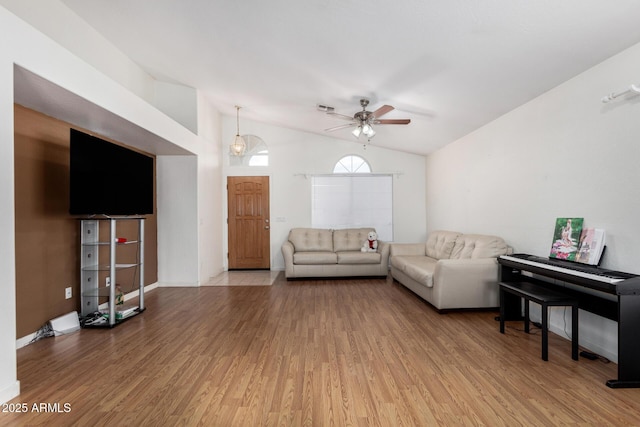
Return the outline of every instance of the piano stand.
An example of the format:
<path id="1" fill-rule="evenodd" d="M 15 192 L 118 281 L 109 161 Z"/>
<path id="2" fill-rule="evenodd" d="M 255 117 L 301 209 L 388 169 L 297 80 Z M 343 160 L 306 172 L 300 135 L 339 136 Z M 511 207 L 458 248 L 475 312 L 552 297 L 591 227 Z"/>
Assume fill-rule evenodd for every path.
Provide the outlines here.
<path id="1" fill-rule="evenodd" d="M 613 379 L 611 380 L 606 381 L 606 385 L 611 388 L 640 388 L 640 381 L 629 381 Z"/>
<path id="2" fill-rule="evenodd" d="M 572 306 L 572 360 L 578 360 L 578 301 L 570 296 L 538 286 L 532 283 L 526 282 L 499 282 L 500 290 L 500 333 L 504 333 L 504 324 L 506 316 L 506 308 L 508 299 L 505 296 L 505 292 L 518 296 L 518 310 L 520 305 L 520 298 L 525 299 L 525 308 L 524 323 L 525 333 L 529 333 L 529 300 L 541 305 L 542 309 L 542 359 L 548 362 L 548 306 Z"/>
<path id="3" fill-rule="evenodd" d="M 554 260 L 553 265 L 538 262 L 539 257 L 526 254 L 515 254 L 497 258 L 500 265 L 500 281 L 504 283 L 531 282 L 545 289 L 561 292 L 578 301 L 578 308 L 617 322 L 618 326 L 618 378 L 607 381 L 606 386 L 613 388 L 640 388 L 640 340 L 637 335 L 640 328 L 640 275 L 608 270 L 588 265 L 578 271 L 574 262 L 569 270 L 566 263 Z M 501 306 L 500 321 L 522 319 L 521 306 L 521 298 L 509 292 L 500 292 L 506 301 Z M 565 282 L 571 286 L 559 286 L 546 280 L 539 280 L 531 275 Z M 576 326 L 578 322 L 574 320 L 572 326 Z M 577 338 L 577 332 L 572 335 Z M 616 280 L 609 281 L 608 277 Z"/>

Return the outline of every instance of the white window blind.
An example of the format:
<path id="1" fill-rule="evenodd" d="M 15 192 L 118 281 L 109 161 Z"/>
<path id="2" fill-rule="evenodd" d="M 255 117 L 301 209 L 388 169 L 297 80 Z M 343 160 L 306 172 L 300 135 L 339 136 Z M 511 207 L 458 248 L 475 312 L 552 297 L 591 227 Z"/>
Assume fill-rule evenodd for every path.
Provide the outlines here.
<path id="1" fill-rule="evenodd" d="M 392 208 L 393 198 L 392 187 L 393 181 L 391 175 L 321 175 L 312 177 L 312 227 L 317 228 L 338 229 L 349 228 L 372 227 L 376 229 L 380 241 L 393 241 L 393 227 Z"/>

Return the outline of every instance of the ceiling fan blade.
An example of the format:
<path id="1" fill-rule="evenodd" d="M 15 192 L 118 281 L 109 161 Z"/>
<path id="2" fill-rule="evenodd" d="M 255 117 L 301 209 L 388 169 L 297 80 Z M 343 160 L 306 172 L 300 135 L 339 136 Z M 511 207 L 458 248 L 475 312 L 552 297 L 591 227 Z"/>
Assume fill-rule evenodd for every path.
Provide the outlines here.
<path id="1" fill-rule="evenodd" d="M 347 124 L 346 124 L 326 129 L 324 130 L 328 132 L 329 132 L 345 128 L 354 126 L 355 122 Z"/>
<path id="2" fill-rule="evenodd" d="M 354 118 L 351 116 L 349 116 L 333 112 L 327 112 L 327 115 L 333 116 L 342 119 L 352 121 L 354 121 Z"/>
<path id="3" fill-rule="evenodd" d="M 389 105 L 383 105 L 372 113 L 372 116 L 375 118 L 379 117 L 393 110 L 395 108 Z"/>
<path id="4" fill-rule="evenodd" d="M 384 119 L 380 120 L 376 120 L 373 124 L 408 124 L 412 121 L 409 119 Z"/>

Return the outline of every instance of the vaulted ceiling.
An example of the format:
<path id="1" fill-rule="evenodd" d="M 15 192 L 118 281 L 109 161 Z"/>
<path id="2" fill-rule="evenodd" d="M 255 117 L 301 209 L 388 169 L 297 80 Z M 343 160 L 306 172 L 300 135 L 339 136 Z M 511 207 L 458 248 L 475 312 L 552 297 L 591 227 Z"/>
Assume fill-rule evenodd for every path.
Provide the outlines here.
<path id="1" fill-rule="evenodd" d="M 359 99 L 370 99 L 370 112 L 387 103 L 396 108 L 382 118 L 410 118 L 410 125 L 379 125 L 371 144 L 425 155 L 465 135 L 630 46 L 640 42 L 640 2 L 633 0 L 607 2 L 600 0 L 303 0 L 136 0 L 62 0 L 71 9 L 157 79 L 197 88 L 224 114 L 235 115 L 234 105 L 242 106 L 241 117 L 356 142 L 350 128 L 328 132 L 324 130 L 347 123 L 343 118 L 328 115 L 316 109 L 317 104 L 333 107 L 337 113 L 350 116 L 360 110 Z"/>

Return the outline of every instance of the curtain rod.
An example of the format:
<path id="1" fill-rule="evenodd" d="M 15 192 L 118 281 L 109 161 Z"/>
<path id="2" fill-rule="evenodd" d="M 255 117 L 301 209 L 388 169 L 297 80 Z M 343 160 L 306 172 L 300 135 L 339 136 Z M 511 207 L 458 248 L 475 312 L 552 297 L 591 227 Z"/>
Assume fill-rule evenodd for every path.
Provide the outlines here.
<path id="1" fill-rule="evenodd" d="M 629 88 L 621 92 L 617 93 L 611 93 L 603 97 L 601 100 L 603 103 L 607 103 L 621 96 L 625 95 L 629 93 L 633 93 L 640 94 L 640 86 L 635 85 L 631 84 Z"/>
<path id="2" fill-rule="evenodd" d="M 358 177 L 367 176 L 388 176 L 392 175 L 398 178 L 404 174 L 404 172 L 390 172 L 386 173 L 294 173 L 293 176 L 303 176 L 306 180 L 309 177 L 315 177 L 336 176 L 354 176 Z"/>

